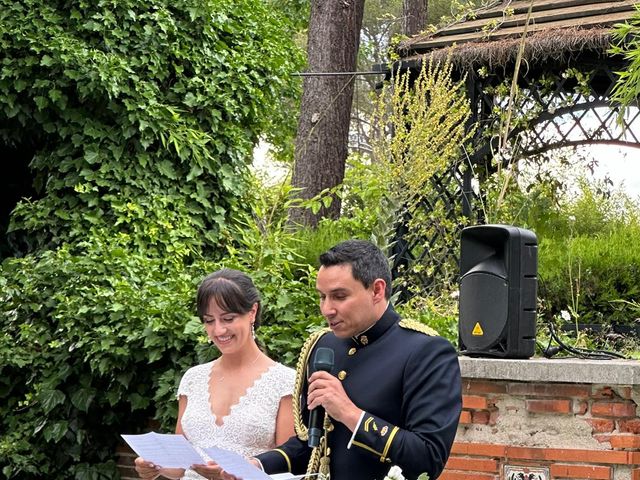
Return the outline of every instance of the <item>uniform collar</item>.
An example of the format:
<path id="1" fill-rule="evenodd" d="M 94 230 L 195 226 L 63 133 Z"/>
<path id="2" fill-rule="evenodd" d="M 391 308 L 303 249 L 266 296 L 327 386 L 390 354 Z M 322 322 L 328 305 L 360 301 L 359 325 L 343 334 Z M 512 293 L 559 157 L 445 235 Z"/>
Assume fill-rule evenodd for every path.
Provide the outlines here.
<path id="1" fill-rule="evenodd" d="M 361 346 L 365 346 L 374 342 L 379 338 L 394 324 L 399 320 L 399 316 L 390 304 L 388 304 L 387 308 L 381 318 L 365 331 L 360 333 L 352 338 L 356 345 Z"/>

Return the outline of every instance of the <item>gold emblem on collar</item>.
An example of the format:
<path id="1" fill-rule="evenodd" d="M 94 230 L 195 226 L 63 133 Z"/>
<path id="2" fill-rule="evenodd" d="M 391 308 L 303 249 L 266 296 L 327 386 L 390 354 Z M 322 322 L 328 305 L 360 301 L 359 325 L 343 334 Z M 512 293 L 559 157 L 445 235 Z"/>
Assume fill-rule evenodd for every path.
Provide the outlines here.
<path id="1" fill-rule="evenodd" d="M 365 335 L 361 335 L 359 339 L 360 343 L 366 346 L 368 343 L 368 337 Z"/>

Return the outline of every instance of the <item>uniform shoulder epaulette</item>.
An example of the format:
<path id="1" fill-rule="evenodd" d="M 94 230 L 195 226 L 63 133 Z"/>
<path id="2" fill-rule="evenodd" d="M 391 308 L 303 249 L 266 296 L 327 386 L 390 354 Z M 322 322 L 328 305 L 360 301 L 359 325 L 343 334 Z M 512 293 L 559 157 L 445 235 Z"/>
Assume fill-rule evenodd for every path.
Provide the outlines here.
<path id="1" fill-rule="evenodd" d="M 408 329 L 420 332 L 429 336 L 439 336 L 438 332 L 432 328 L 426 325 L 414 320 L 408 320 L 404 319 L 399 322 L 399 325 L 403 328 Z"/>

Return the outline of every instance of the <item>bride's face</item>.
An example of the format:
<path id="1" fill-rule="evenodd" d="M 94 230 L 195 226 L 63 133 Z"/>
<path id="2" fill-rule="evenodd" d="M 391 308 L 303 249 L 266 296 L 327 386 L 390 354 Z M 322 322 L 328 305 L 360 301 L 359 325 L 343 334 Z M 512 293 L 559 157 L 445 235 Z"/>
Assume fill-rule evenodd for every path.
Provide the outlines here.
<path id="1" fill-rule="evenodd" d="M 258 304 L 254 304 L 248 312 L 242 313 L 229 312 L 222 310 L 213 297 L 209 302 L 207 310 L 203 316 L 203 321 L 207 334 L 209 338 L 223 354 L 235 353 L 250 345 L 253 341 L 252 330 L 252 325 L 255 319 Z"/>

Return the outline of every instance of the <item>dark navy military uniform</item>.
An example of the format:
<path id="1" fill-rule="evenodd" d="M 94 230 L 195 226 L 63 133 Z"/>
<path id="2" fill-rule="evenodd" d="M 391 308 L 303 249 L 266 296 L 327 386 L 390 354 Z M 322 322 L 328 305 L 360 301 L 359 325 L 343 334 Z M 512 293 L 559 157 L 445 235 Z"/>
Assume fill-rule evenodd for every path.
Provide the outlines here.
<path id="1" fill-rule="evenodd" d="M 364 412 L 355 434 L 341 423 L 333 420 L 327 436 L 328 441 L 331 480 L 382 480 L 392 465 L 398 465 L 406 479 L 412 480 L 425 471 L 431 480 L 435 480 L 444 468 L 455 436 L 461 410 L 461 381 L 456 351 L 447 340 L 411 329 L 412 322 L 404 323 L 392 307 L 388 307 L 379 321 L 358 337 L 342 339 L 329 332 L 319 338 L 308 358 L 314 358 L 314 351 L 319 347 L 328 347 L 334 350 L 335 359 L 332 374 L 340 379 L 350 400 Z M 278 448 L 257 456 L 267 473 L 290 472 L 298 474 L 305 473 L 312 449 L 295 435 Z M 306 382 L 302 390 L 301 407 L 303 418 L 307 422 L 306 397 L 307 387 Z"/>

